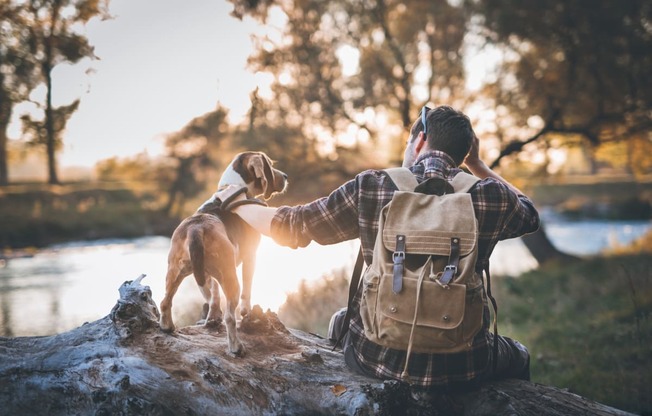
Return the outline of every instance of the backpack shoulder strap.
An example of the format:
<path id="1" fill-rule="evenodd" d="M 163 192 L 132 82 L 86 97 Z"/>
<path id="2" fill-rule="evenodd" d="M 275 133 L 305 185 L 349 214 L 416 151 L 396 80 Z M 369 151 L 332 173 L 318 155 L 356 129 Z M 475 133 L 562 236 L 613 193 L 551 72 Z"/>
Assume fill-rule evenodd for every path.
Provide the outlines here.
<path id="1" fill-rule="evenodd" d="M 452 185 L 456 193 L 461 193 L 468 192 L 471 187 L 481 180 L 475 176 L 462 171 L 455 175 L 451 182 L 451 186 Z"/>
<path id="2" fill-rule="evenodd" d="M 400 167 L 395 168 L 389 168 L 385 170 L 399 190 L 404 191 L 411 191 L 418 186 L 418 183 L 412 172 L 408 168 Z"/>

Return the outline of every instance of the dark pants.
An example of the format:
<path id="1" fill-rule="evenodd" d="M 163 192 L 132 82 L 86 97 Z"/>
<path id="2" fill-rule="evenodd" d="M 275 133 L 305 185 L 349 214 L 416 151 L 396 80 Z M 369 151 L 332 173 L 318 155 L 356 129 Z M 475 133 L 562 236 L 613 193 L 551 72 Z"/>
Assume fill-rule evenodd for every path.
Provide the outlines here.
<path id="1" fill-rule="evenodd" d="M 530 373 L 529 369 L 530 359 L 529 353 L 526 347 L 518 342 L 509 338 L 501 336 L 496 337 L 490 333 L 490 346 L 489 363 L 487 371 L 475 382 L 479 382 L 510 378 L 515 378 L 530 381 Z M 363 368 L 358 362 L 355 356 L 349 331 L 342 341 L 345 362 L 350 369 L 360 374 L 374 377 L 374 375 Z M 329 326 L 328 335 L 329 340 L 336 341 L 340 336 L 342 329 L 346 312 L 346 308 L 342 308 L 335 313 L 331 318 Z M 498 350 L 496 367 L 494 372 L 493 357 L 493 342 L 498 342 Z"/>

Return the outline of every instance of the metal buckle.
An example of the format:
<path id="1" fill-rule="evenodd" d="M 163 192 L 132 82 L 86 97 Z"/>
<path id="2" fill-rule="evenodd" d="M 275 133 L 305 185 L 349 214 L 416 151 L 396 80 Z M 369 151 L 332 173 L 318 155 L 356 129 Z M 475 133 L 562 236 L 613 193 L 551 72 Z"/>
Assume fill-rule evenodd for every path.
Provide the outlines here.
<path id="1" fill-rule="evenodd" d="M 453 275 L 457 274 L 457 266 L 453 265 L 447 265 L 444 267 L 444 271 L 451 270 L 453 271 Z"/>

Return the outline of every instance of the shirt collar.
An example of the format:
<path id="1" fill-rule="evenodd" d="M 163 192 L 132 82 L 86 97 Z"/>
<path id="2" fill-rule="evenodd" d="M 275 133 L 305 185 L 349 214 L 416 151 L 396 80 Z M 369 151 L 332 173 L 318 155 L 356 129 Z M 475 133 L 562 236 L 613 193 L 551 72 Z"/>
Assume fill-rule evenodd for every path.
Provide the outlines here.
<path id="1" fill-rule="evenodd" d="M 420 164 L 424 166 L 426 176 L 430 176 L 429 173 L 439 173 L 443 176 L 448 176 L 451 170 L 458 169 L 452 158 L 447 154 L 441 151 L 433 150 L 424 153 L 417 158 L 415 162 L 415 166 Z"/>

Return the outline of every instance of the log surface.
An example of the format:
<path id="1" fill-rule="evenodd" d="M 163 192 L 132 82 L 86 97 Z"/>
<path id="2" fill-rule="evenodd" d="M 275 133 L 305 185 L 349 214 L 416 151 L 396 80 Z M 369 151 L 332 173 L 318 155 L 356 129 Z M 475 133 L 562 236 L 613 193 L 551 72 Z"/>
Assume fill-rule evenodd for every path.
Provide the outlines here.
<path id="1" fill-rule="evenodd" d="M 227 353 L 226 332 L 199 326 L 183 328 L 171 335 L 163 333 L 158 326 L 158 310 L 148 287 L 140 284 L 141 277 L 132 282 L 126 282 L 119 288 L 120 298 L 110 314 L 99 320 L 62 334 L 44 337 L 0 338 L 0 415 L 7 415 L 264 415 L 340 415 L 391 415 L 400 414 L 423 415 L 629 415 L 624 412 L 581 397 L 561 389 L 513 379 L 490 383 L 475 391 L 450 395 L 415 392 L 405 383 L 372 379 L 352 373 L 345 365 L 341 352 L 334 351 L 319 337 L 299 331 L 286 329 L 274 313 L 255 307 L 250 316 L 240 321 L 239 336 L 247 348 L 244 358 Z"/>

